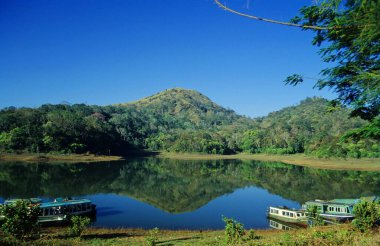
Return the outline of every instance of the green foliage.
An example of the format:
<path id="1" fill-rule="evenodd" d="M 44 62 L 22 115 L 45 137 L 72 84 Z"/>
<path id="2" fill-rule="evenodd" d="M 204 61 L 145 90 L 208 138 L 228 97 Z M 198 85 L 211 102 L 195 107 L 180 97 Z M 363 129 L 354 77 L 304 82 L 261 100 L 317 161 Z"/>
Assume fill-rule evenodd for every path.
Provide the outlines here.
<path id="1" fill-rule="evenodd" d="M 81 104 L 70 105 L 45 105 L 35 109 L 22 108 L 18 109 L 10 108 L 0 110 L 0 152 L 27 152 L 38 153 L 42 152 L 67 153 L 85 153 L 123 155 L 149 150 L 155 151 L 188 152 L 211 154 L 231 154 L 243 151 L 251 153 L 285 154 L 304 153 L 321 157 L 337 156 L 342 157 L 379 157 L 380 141 L 378 135 L 379 122 L 375 120 L 366 127 L 366 121 L 356 118 L 347 119 L 351 111 L 342 107 L 329 114 L 329 101 L 319 98 L 308 98 L 296 106 L 290 107 L 271 113 L 266 117 L 251 119 L 238 115 L 231 110 L 220 107 L 198 92 L 181 89 L 171 89 L 136 102 L 123 105 L 101 107 Z"/>
<path id="2" fill-rule="evenodd" d="M 320 226 L 324 224 L 323 219 L 320 215 L 320 213 L 317 206 L 309 206 L 307 209 L 307 213 L 309 218 L 310 218 L 312 222 L 312 226 Z"/>
<path id="3" fill-rule="evenodd" d="M 13 237 L 17 239 L 23 239 L 37 235 L 39 231 L 38 222 L 38 217 L 40 210 L 39 206 L 32 205 L 28 202 L 20 200 L 13 204 L 6 205 L 1 208 L 2 210 L 0 213 L 5 216 L 4 222 L 1 227 L 1 229 L 5 234 Z"/>
<path id="4" fill-rule="evenodd" d="M 70 226 L 68 229 L 68 234 L 71 236 L 76 237 L 80 237 L 86 228 L 88 226 L 89 226 L 91 221 L 90 218 L 86 217 L 78 216 L 74 216 L 70 218 L 71 223 Z"/>
<path id="5" fill-rule="evenodd" d="M 229 245 L 237 245 L 237 244 L 242 242 L 243 237 L 244 233 L 245 233 L 243 224 L 242 224 L 235 220 L 231 218 L 228 218 L 223 216 L 222 218 L 225 223 L 225 236 L 226 244 Z"/>
<path id="6" fill-rule="evenodd" d="M 260 236 L 257 235 L 255 231 L 256 230 L 250 229 L 249 231 L 248 229 L 247 236 L 246 240 L 253 240 L 260 239 Z"/>
<path id="7" fill-rule="evenodd" d="M 148 234 L 149 235 L 145 237 L 145 241 L 148 246 L 155 246 L 157 244 L 158 240 L 158 236 L 160 231 L 159 232 L 159 228 L 155 227 L 157 228 L 155 228 L 151 230 L 149 230 Z"/>
<path id="8" fill-rule="evenodd" d="M 320 50 L 320 54 L 326 63 L 331 63 L 331 66 L 321 71 L 322 78 L 315 84 L 319 89 L 326 88 L 332 88 L 337 94 L 336 100 L 353 108 L 351 115 L 370 120 L 380 115 L 380 24 L 380 2 L 371 0 L 329 0 L 327 1 L 322 1 L 319 5 L 303 7 L 300 11 L 301 16 L 294 19 L 295 22 L 300 22 L 304 25 L 322 26 L 327 27 L 325 30 L 314 30 L 316 34 L 313 41 L 313 45 L 322 46 Z M 303 81 L 302 76 L 298 75 L 292 75 L 286 79 L 286 83 L 295 85 Z"/>
<path id="9" fill-rule="evenodd" d="M 355 205 L 354 210 L 355 218 L 352 223 L 357 229 L 363 232 L 367 231 L 371 229 L 380 223 L 380 204 L 378 203 L 365 201 L 361 201 L 361 202 Z"/>

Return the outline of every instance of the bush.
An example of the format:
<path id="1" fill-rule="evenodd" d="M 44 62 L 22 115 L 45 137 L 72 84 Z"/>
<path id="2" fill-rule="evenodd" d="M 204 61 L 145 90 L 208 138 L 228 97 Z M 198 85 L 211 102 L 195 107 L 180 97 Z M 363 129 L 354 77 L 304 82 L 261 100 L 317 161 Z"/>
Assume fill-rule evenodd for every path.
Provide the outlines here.
<path id="1" fill-rule="evenodd" d="M 225 216 L 222 217 L 225 224 L 225 232 L 226 244 L 229 245 L 236 245 L 236 244 L 241 242 L 244 234 L 244 225 L 230 218 L 224 217 Z"/>
<path id="2" fill-rule="evenodd" d="M 247 240 L 253 240 L 258 239 L 260 238 L 253 229 L 250 229 L 247 234 Z"/>
<path id="3" fill-rule="evenodd" d="M 354 208 L 355 219 L 352 222 L 355 227 L 362 232 L 368 231 L 369 230 L 379 224 L 380 220 L 380 213 L 379 204 L 374 202 L 361 201 L 361 202 L 356 204 Z"/>
<path id="4" fill-rule="evenodd" d="M 69 228 L 68 233 L 70 236 L 79 237 L 81 236 L 83 232 L 90 223 L 90 218 L 86 217 L 74 216 L 71 219 L 71 224 Z"/>
<path id="5" fill-rule="evenodd" d="M 10 204 L 2 207 L 0 214 L 3 214 L 5 217 L 4 222 L 1 227 L 1 229 L 6 235 L 11 236 L 17 239 L 24 239 L 30 237 L 38 235 L 39 229 L 38 222 L 38 218 L 40 210 L 39 206 L 32 205 L 28 202 L 20 200 L 13 204 Z"/>
<path id="6" fill-rule="evenodd" d="M 146 237 L 145 238 L 146 244 L 149 246 L 153 246 L 157 244 L 158 238 L 159 230 L 157 227 L 149 231 L 149 235 Z"/>
<path id="7" fill-rule="evenodd" d="M 307 212 L 310 219 L 309 224 L 311 226 L 319 226 L 324 225 L 324 223 L 322 217 L 321 217 L 317 206 L 311 206 L 307 208 Z"/>

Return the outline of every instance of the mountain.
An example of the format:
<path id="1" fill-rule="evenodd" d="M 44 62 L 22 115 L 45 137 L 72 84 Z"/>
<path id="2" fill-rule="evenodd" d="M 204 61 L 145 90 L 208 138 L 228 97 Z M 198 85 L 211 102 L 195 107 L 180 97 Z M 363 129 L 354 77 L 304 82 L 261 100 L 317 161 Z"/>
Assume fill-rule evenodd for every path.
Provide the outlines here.
<path id="1" fill-rule="evenodd" d="M 173 88 L 134 102 L 107 106 L 91 106 L 83 104 L 75 104 L 43 105 L 38 108 L 8 108 L 0 111 L 0 152 L 47 152 L 113 154 L 122 155 L 138 151 L 192 152 L 214 154 L 229 154 L 241 152 L 281 154 L 305 153 L 324 157 L 331 156 L 348 157 L 380 157 L 380 144 L 376 134 L 361 134 L 366 138 L 358 140 L 357 134 L 369 122 L 356 118 L 349 118 L 350 110 L 344 107 L 331 111 L 327 100 L 320 98 L 307 98 L 297 105 L 285 108 L 261 118 L 251 119 L 237 114 L 232 110 L 223 108 L 197 91 L 178 88 Z M 379 125 L 374 124 L 366 132 L 376 133 Z M 351 137 L 345 137 L 347 132 L 351 132 Z"/>
<path id="2" fill-rule="evenodd" d="M 187 113 L 196 113 L 201 114 L 209 112 L 214 112 L 235 113 L 231 110 L 227 110 L 213 102 L 209 98 L 197 91 L 193 90 L 189 90 L 181 88 L 172 88 L 144 98 L 134 102 L 128 103 L 125 105 L 132 105 L 138 108 L 155 108 L 160 110 L 164 113 L 169 113 L 173 115 L 177 115 L 184 112 Z"/>
<path id="3" fill-rule="evenodd" d="M 227 124 L 231 124 L 238 120 L 247 121 L 247 118 L 237 114 L 232 110 L 224 108 L 210 100 L 209 98 L 197 91 L 178 88 L 172 88 L 174 89 L 169 89 L 156 94 L 130 103 L 120 104 L 117 106 L 121 106 L 133 108 L 139 111 L 143 111 L 157 115 L 172 117 L 188 121 L 198 127 L 206 127 Z"/>

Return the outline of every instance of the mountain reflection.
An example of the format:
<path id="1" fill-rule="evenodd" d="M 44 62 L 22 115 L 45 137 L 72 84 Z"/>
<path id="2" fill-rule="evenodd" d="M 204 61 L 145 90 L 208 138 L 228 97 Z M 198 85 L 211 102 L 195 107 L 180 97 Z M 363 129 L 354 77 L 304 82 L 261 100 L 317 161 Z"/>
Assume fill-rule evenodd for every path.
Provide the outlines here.
<path id="1" fill-rule="evenodd" d="M 263 188 L 276 195 L 302 203 L 308 200 L 315 199 L 352 198 L 373 195 L 380 195 L 380 172 L 342 171 L 321 170 L 284 164 L 276 162 L 245 161 L 237 160 L 216 160 L 204 161 L 182 160 L 172 160 L 153 158 L 143 158 L 112 162 L 84 164 L 52 164 L 5 162 L 0 162 L 0 197 L 6 198 L 13 197 L 23 198 L 40 196 L 45 197 L 77 196 L 112 193 L 132 197 L 171 213 L 179 213 L 196 210 L 219 196 L 230 193 L 239 188 L 250 186 Z"/>

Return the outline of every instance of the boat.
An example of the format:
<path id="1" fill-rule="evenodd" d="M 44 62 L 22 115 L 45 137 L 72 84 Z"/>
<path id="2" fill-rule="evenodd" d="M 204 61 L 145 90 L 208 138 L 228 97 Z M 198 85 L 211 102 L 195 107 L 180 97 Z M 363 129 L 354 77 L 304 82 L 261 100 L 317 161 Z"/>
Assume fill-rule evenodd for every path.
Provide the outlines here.
<path id="1" fill-rule="evenodd" d="M 46 202 L 39 205 L 41 210 L 39 217 L 39 223 L 51 222 L 58 221 L 63 221 L 67 220 L 72 216 L 88 216 L 95 215 L 96 211 L 96 205 L 92 204 L 92 202 L 88 199 L 76 199 L 78 200 L 70 199 L 66 199 L 58 198 L 51 202 Z"/>
<path id="2" fill-rule="evenodd" d="M 341 222 L 348 221 L 352 220 L 354 218 L 353 209 L 355 205 L 361 201 L 360 199 L 335 199 L 331 200 L 321 200 L 307 201 L 303 206 L 304 210 L 309 210 L 316 206 L 316 211 L 322 218 L 339 221 Z"/>
<path id="3" fill-rule="evenodd" d="M 42 202 L 42 200 L 37 198 L 32 198 L 30 199 L 17 199 L 7 200 L 4 202 L 4 206 L 10 205 L 15 203 L 20 200 L 23 200 L 29 202 L 30 206 L 39 206 L 40 210 L 38 219 L 38 223 L 42 223 L 61 222 L 68 221 L 71 216 L 90 216 L 95 215 L 96 211 L 96 206 L 88 199 L 80 199 L 62 198 L 58 198 L 51 202 Z"/>
<path id="4" fill-rule="evenodd" d="M 287 222 L 296 222 L 307 221 L 307 215 L 305 210 L 301 209 L 295 209 L 284 206 L 272 207 L 271 205 L 268 210 L 268 217 Z"/>

